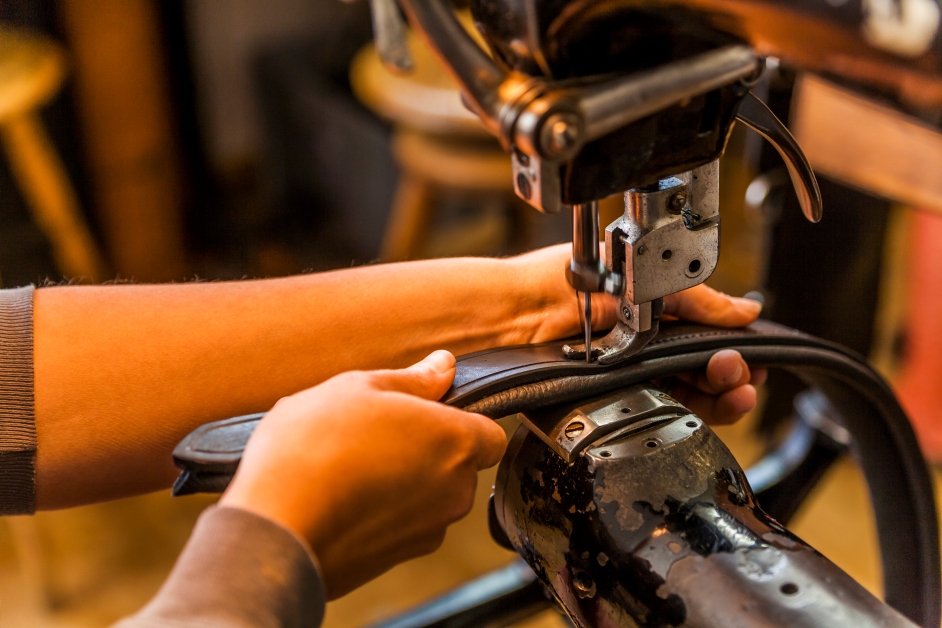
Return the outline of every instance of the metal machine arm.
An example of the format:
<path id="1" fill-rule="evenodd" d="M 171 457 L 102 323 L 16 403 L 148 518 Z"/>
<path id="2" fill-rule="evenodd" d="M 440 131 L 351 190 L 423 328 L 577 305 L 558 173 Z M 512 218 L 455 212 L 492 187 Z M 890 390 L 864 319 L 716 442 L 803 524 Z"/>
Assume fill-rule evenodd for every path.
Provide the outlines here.
<path id="1" fill-rule="evenodd" d="M 561 81 L 501 69 L 464 30 L 445 0 L 400 0 L 414 28 L 423 35 L 461 87 L 466 101 L 512 155 L 514 188 L 519 196 L 541 211 L 556 214 L 564 204 L 562 165 L 575 159 L 586 146 L 663 111 L 732 85 L 738 86 L 739 118 L 771 141 L 786 160 L 807 218 L 817 223 L 822 213 L 820 194 L 810 166 L 788 131 L 760 101 L 747 94 L 750 83 L 760 75 L 764 64 L 749 46 L 725 45 L 645 70 L 618 75 Z M 706 281 L 715 267 L 719 248 L 717 199 L 718 167 L 709 164 L 627 192 L 625 216 L 608 228 L 616 237 L 610 238 L 607 264 L 601 264 L 597 253 L 599 224 L 597 200 L 607 193 L 600 191 L 588 202 L 573 204 L 573 256 L 566 273 L 571 286 L 583 295 L 584 343 L 567 347 L 566 355 L 574 359 L 618 361 L 636 353 L 656 333 L 662 297 Z M 616 329 L 592 346 L 591 293 L 604 292 L 623 297 Z M 725 147 L 725 134 L 708 159 L 715 160 Z M 715 127 L 719 109 L 701 114 Z M 704 194 L 686 193 L 684 186 L 712 191 Z M 660 262 L 650 261 L 661 254 Z"/>

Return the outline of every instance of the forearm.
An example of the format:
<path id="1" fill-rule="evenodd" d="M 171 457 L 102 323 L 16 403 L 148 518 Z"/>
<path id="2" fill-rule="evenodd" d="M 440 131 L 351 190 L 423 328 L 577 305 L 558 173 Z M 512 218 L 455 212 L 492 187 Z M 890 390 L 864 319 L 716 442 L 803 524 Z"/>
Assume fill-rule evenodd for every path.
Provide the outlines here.
<path id="1" fill-rule="evenodd" d="M 37 507 L 58 508 L 168 487 L 175 474 L 169 457 L 173 446 L 196 426 L 224 417 L 266 410 L 281 397 L 313 385 L 346 370 L 404 366 L 441 347 L 459 354 L 491 346 L 528 341 L 539 323 L 541 304 L 509 260 L 478 259 L 441 260 L 369 267 L 271 280 L 159 285 L 45 288 L 35 292 L 34 309 L 36 411 L 38 439 L 37 472 Z"/>

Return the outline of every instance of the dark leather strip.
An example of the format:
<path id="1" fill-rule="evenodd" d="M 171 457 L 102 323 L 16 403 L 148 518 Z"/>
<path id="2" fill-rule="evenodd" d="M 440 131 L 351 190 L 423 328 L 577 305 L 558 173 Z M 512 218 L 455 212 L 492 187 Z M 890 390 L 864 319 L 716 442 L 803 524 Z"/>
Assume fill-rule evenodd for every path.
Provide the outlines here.
<path id="1" fill-rule="evenodd" d="M 636 355 L 618 364 L 606 365 L 566 359 L 561 352 L 566 341 L 501 348 L 474 353 L 459 357 L 454 385 L 441 401 L 463 408 L 489 408 L 494 402 L 473 406 L 475 402 L 497 393 L 536 382 L 541 387 L 531 396 L 534 402 L 539 404 L 539 393 L 549 393 L 554 386 L 566 386 L 562 378 L 573 377 L 569 385 L 606 381 L 618 382 L 629 372 L 645 373 L 655 359 L 702 351 L 714 352 L 723 348 L 753 346 L 818 347 L 862 361 L 859 356 L 840 346 L 774 323 L 760 320 L 746 328 L 719 328 L 679 323 L 663 323 L 658 336 Z"/>
<path id="2" fill-rule="evenodd" d="M 661 334 L 636 356 L 618 365 L 601 366 L 566 360 L 561 353 L 562 342 L 500 349 L 459 357 L 455 384 L 442 401 L 495 418 L 542 406 L 586 398 L 634 383 L 703 368 L 711 356 L 720 349 L 736 349 L 750 365 L 785 368 L 823 391 L 842 417 L 853 438 L 857 457 L 870 488 L 880 541 L 886 601 L 920 625 L 938 627 L 942 613 L 942 570 L 940 566 L 938 530 L 932 482 L 911 427 L 889 386 L 861 357 L 837 345 L 762 320 L 744 329 L 722 329 L 683 324 L 665 325 Z M 175 488 L 176 494 L 221 490 L 237 466 L 242 449 L 258 419 L 254 415 L 203 426 L 180 443 L 174 453 L 175 462 L 185 472 Z"/>

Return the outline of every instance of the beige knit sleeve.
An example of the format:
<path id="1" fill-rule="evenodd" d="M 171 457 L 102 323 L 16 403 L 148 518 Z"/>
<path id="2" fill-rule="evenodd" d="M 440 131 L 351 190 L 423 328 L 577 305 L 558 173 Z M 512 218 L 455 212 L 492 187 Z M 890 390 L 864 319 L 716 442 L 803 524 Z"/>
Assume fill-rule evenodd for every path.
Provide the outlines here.
<path id="1" fill-rule="evenodd" d="M 33 352 L 33 286 L 23 288 L 0 290 L 0 515 L 32 514 L 35 509 L 35 460 L 37 444 L 34 403 Z"/>

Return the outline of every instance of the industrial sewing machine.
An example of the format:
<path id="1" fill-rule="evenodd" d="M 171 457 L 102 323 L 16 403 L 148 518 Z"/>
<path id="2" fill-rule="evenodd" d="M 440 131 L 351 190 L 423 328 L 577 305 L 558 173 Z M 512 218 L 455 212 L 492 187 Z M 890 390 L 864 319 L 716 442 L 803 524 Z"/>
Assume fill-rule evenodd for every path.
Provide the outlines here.
<path id="1" fill-rule="evenodd" d="M 399 0 L 412 26 L 436 50 L 461 87 L 465 102 L 511 152 L 516 193 L 540 211 L 552 213 L 572 207 L 573 254 L 566 278 L 583 299 L 585 330 L 583 341 L 507 348 L 463 356 L 454 386 L 443 401 L 497 418 L 520 412 L 523 423 L 501 464 L 489 514 L 494 539 L 519 553 L 527 566 L 514 565 L 385 625 L 398 627 L 504 625 L 555 603 L 576 626 L 882 626 L 939 625 L 941 596 L 938 535 L 931 483 L 908 422 L 889 388 L 860 358 L 829 343 L 763 322 L 741 331 L 682 326 L 658 329 L 663 297 L 701 283 L 715 270 L 719 252 L 718 160 L 737 119 L 765 136 L 783 157 L 805 216 L 814 223 L 822 217 L 821 197 L 812 170 L 789 131 L 750 90 L 762 74 L 765 56 L 866 87 L 920 109 L 942 104 L 942 45 L 939 4 L 934 0 L 471 0 L 471 12 L 490 50 L 481 49 L 458 22 L 446 0 Z M 815 387 L 795 401 L 799 422 L 781 448 L 746 472 L 700 419 L 649 381 L 702 367 L 719 348 L 737 348 L 751 364 L 789 369 Z M 871 487 L 884 564 L 885 604 L 783 527 L 834 458 L 852 446 Z M 182 442 L 174 454 L 182 473 L 176 493 L 224 489 L 259 414 L 206 425 Z M 377 51 L 392 68 L 409 70 L 402 17 L 394 0 L 372 0 Z M 598 291 L 621 297 L 617 325 L 603 338 L 592 338 L 590 295 Z M 600 260 L 598 200 L 624 193 L 625 214 L 605 229 L 605 260 Z"/>

